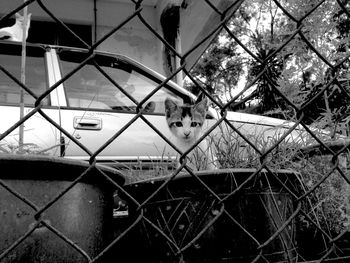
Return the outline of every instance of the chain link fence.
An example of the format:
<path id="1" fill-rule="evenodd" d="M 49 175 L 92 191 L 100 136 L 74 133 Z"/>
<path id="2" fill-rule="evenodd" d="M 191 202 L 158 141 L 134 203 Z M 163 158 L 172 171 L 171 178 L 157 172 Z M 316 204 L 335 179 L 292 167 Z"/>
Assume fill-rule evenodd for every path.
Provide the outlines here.
<path id="1" fill-rule="evenodd" d="M 126 19 L 90 46 L 73 31 L 49 8 L 45 1 L 31 0 L 23 3 L 2 18 L 0 22 L 36 3 L 55 23 L 88 49 L 78 67 L 72 70 L 41 94 L 36 94 L 16 76 L 8 72 L 7 65 L 0 61 L 0 70 L 35 99 L 34 108 L 0 135 L 1 142 L 35 114 L 39 114 L 88 155 L 90 160 L 84 163 L 36 157 L 32 160 L 21 155 L 19 159 L 4 156 L 1 163 L 4 168 L 0 179 L 2 239 L 0 247 L 0 262 L 107 262 L 111 260 L 123 262 L 141 261 L 146 262 L 346 262 L 350 258 L 348 229 L 349 217 L 349 174 L 346 163 L 350 143 L 346 137 L 325 134 L 318 129 L 310 127 L 308 120 L 319 98 L 337 90 L 341 96 L 349 98 L 349 92 L 339 76 L 339 68 L 347 64 L 349 56 L 345 51 L 335 60 L 330 59 L 326 50 L 319 50 L 317 43 L 308 38 L 309 19 L 328 2 L 337 7 L 344 16 L 350 17 L 349 11 L 343 1 L 318 1 L 302 14 L 296 15 L 285 7 L 284 1 L 270 1 L 284 17 L 288 18 L 293 28 L 264 58 L 260 56 L 236 34 L 230 25 L 240 14 L 240 7 L 249 1 L 232 1 L 222 10 L 213 1 L 205 0 L 206 8 L 214 11 L 221 18 L 212 31 L 185 53 L 179 53 L 175 46 L 167 40 L 144 18 L 144 2 L 129 0 L 134 6 L 134 11 L 125 15 Z M 111 78 L 111 82 L 136 104 L 133 117 L 126 123 L 98 149 L 92 152 L 44 111 L 45 99 L 89 62 L 108 79 L 108 73 L 98 65 L 95 50 L 116 32 L 133 20 L 139 20 L 164 45 L 174 61 L 166 79 L 140 101 L 136 99 Z M 186 152 L 181 152 L 147 117 L 146 101 L 176 77 L 180 71 L 218 111 L 220 116 L 204 133 L 195 145 Z M 186 66 L 188 56 L 220 32 L 224 32 L 229 39 L 239 45 L 248 57 L 256 63 L 258 71 L 241 92 L 224 103 L 219 101 Z M 126 175 L 125 171 L 99 165 L 97 157 L 136 122 L 141 120 L 180 154 L 180 166 L 173 169 L 167 175 L 142 177 L 142 172 L 135 178 L 132 171 Z M 252 136 L 228 119 L 229 110 L 237 109 L 247 102 L 241 100 L 241 95 L 262 80 L 270 88 L 270 96 L 277 97 L 281 107 L 288 107 L 297 117 L 283 132 L 269 138 Z M 271 75 L 275 58 L 295 41 L 327 68 L 330 77 L 299 105 L 281 89 L 281 85 Z M 186 157 L 201 141 L 211 137 L 217 129 L 225 132 L 213 142 L 221 168 L 216 170 L 194 171 L 187 166 Z M 36 183 L 23 172 L 28 170 L 49 172 L 54 179 L 50 182 L 41 175 L 35 176 L 41 183 Z M 42 190 L 46 190 L 46 195 L 30 196 Z M 286 142 L 297 133 L 300 139 Z M 92 208 L 83 202 L 87 200 L 95 204 Z M 21 173 L 22 178 L 13 179 L 16 173 Z M 346 112 L 342 112 L 339 120 L 347 117 Z M 112 217 L 113 207 L 116 217 Z"/>

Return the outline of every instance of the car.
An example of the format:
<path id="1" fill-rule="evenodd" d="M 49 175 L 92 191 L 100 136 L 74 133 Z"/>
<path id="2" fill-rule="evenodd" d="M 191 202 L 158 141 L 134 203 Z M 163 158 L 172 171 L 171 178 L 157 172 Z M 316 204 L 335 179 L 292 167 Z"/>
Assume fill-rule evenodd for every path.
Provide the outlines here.
<path id="1" fill-rule="evenodd" d="M 18 149 L 19 129 L 11 129 L 20 119 L 21 95 L 24 107 L 23 142 L 27 149 L 33 148 L 38 152 L 61 157 L 83 160 L 89 160 L 93 155 L 98 162 L 115 167 L 125 167 L 144 170 L 153 170 L 165 166 L 173 165 L 176 152 L 164 139 L 171 137 L 164 115 L 164 101 L 167 96 L 181 102 L 194 101 L 197 97 L 172 81 L 165 82 L 166 77 L 125 56 L 96 50 L 91 53 L 86 49 L 50 45 L 28 44 L 26 50 L 26 68 L 25 83 L 29 90 L 24 92 L 17 81 L 21 79 L 21 42 L 0 41 L 0 106 L 1 118 L 0 133 L 4 135 L 0 143 L 0 151 L 9 152 Z M 238 112 L 228 112 L 227 119 L 246 136 L 263 131 L 266 138 L 276 135 L 276 127 L 282 128 L 282 135 L 289 126 L 282 120 Z M 210 108 L 207 118 L 207 130 L 222 116 L 214 108 Z M 217 135 L 224 130 L 230 133 L 230 126 L 223 129 L 218 128 L 212 133 Z M 142 115 L 137 105 L 142 102 Z M 241 140 L 243 147 L 247 143 Z"/>

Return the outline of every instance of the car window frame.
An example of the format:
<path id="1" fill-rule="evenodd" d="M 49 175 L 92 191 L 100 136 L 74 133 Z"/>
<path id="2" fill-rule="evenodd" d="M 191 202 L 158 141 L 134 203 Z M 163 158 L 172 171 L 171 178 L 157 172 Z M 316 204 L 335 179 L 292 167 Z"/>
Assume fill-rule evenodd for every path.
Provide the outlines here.
<path id="1" fill-rule="evenodd" d="M 165 81 L 153 74 L 146 68 L 138 65 L 131 60 L 129 60 L 125 57 L 120 56 L 117 54 L 112 54 L 101 52 L 96 52 L 95 56 L 103 56 L 110 57 L 116 60 L 121 63 L 125 64 L 138 73 L 156 83 L 155 89 L 161 84 Z M 110 109 L 95 108 L 77 107 L 73 107 L 69 106 L 67 94 L 63 82 L 62 84 L 63 88 L 65 97 L 66 105 L 61 106 L 62 109 L 82 110 L 91 111 L 112 112 L 128 114 L 136 114 L 136 111 L 129 111 Z M 66 52 L 76 52 L 85 53 L 87 59 L 89 56 L 88 50 L 71 48 L 60 47 L 56 49 L 57 62 L 59 69 L 59 79 L 63 78 L 64 76 L 61 63 L 60 62 L 59 53 L 63 51 Z M 162 87 L 168 90 L 176 96 L 180 97 L 184 101 L 194 101 L 187 93 L 182 93 L 173 87 L 169 83 L 165 83 Z M 146 112 L 143 114 L 154 115 L 158 115 L 163 116 L 166 114 L 163 112 Z"/>
<path id="2" fill-rule="evenodd" d="M 49 70 L 50 70 L 47 64 L 47 50 L 44 46 L 38 45 L 33 45 L 28 43 L 26 47 L 26 54 L 28 58 L 28 53 L 37 53 L 42 52 L 43 65 L 44 73 L 45 89 L 44 93 L 45 92 L 49 89 L 51 82 L 50 84 L 49 75 Z M 3 50 L 4 46 L 14 50 L 15 49 L 22 49 L 22 47 L 21 43 L 5 40 L 1 40 L 0 42 L 0 46 Z M 42 104 L 41 107 L 44 108 L 48 108 L 52 107 L 52 100 L 51 95 L 50 93 L 47 97 L 47 102 Z M 0 105 L 1 106 L 15 107 L 19 107 L 20 105 L 20 101 L 17 105 L 17 103 L 11 103 L 1 102 Z M 34 108 L 34 103 L 32 104 L 24 103 L 24 107 L 29 108 Z M 13 55 L 14 57 L 13 51 L 8 54 L 6 52 L 2 52 L 1 54 L 8 55 Z M 40 97 L 40 95 L 36 94 L 37 97 Z M 20 82 L 22 80 L 18 78 L 17 78 Z M 5 66 L 4 68 L 6 70 L 7 70 Z M 35 97 L 32 98 L 35 100 Z M 28 67 L 28 63 L 27 61 L 27 65 Z M 16 83 L 15 81 L 12 82 Z M 27 95 L 31 96 L 30 94 Z M 17 56 L 20 57 L 22 56 Z"/>

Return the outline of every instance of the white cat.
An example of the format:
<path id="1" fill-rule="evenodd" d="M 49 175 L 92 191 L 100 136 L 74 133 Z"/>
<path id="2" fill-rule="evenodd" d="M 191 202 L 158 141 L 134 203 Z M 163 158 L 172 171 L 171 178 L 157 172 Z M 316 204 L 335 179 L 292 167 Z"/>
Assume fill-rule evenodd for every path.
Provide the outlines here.
<path id="1" fill-rule="evenodd" d="M 14 25 L 10 27 L 5 27 L 0 29 L 0 39 L 5 39 L 13 41 L 22 42 L 23 36 L 23 32 L 24 16 L 23 16 L 18 13 L 16 13 L 16 21 Z M 27 14 L 26 36 L 26 40 L 27 38 L 30 25 L 31 14 Z"/>
<path id="2" fill-rule="evenodd" d="M 177 102 L 169 98 L 165 99 L 165 108 L 166 118 L 170 131 L 175 137 L 171 140 L 177 148 L 183 152 L 187 151 L 192 146 L 193 146 L 202 135 L 202 129 L 208 109 L 207 99 L 205 98 L 196 104 L 192 105 L 185 104 L 181 105 Z M 204 170 L 208 170 L 217 169 L 218 167 L 215 155 L 211 146 L 210 148 L 207 138 L 198 143 L 198 146 L 187 155 L 187 164 L 193 171 Z"/>

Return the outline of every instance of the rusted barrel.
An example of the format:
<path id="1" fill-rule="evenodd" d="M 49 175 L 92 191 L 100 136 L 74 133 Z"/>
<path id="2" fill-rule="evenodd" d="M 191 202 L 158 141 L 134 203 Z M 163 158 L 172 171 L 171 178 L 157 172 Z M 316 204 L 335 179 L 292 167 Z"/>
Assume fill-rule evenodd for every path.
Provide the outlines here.
<path id="1" fill-rule="evenodd" d="M 119 249 L 119 256 L 142 262 L 177 262 L 181 259 L 187 262 L 250 262 L 259 257 L 270 262 L 292 262 L 296 261 L 295 250 L 295 227 L 294 212 L 298 210 L 293 201 L 293 192 L 298 191 L 297 173 L 287 170 L 279 170 L 272 173 L 264 170 L 259 172 L 253 169 L 225 169 L 221 170 L 195 172 L 194 176 L 186 173 L 180 174 L 164 185 L 170 177 L 159 177 L 131 183 L 125 185 L 127 192 L 141 204 L 148 199 L 140 209 L 132 200 L 127 201 L 129 209 L 129 225 L 135 222 L 136 218 L 142 218 L 137 225 L 128 232 L 125 242 L 121 242 L 125 247 L 130 246 L 137 247 L 137 253 L 123 254 Z M 120 198 L 129 199 L 121 194 Z"/>
<path id="2" fill-rule="evenodd" d="M 89 169 L 88 163 L 60 158 L 54 158 L 42 156 L 26 156 L 0 155 L 0 162 L 1 171 L 0 176 L 0 262 L 87 262 L 87 258 L 93 258 L 105 248 L 111 240 L 112 215 L 113 197 L 114 188 L 107 182 L 96 168 Z M 114 170 L 101 166 L 102 171 L 120 185 L 124 184 L 125 178 Z M 83 174 L 82 178 L 73 187 L 71 183 Z M 40 209 L 49 205 L 42 213 L 37 213 Z"/>

